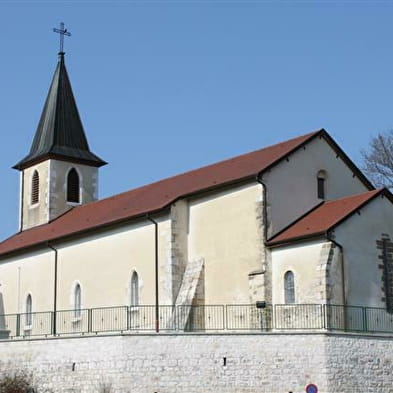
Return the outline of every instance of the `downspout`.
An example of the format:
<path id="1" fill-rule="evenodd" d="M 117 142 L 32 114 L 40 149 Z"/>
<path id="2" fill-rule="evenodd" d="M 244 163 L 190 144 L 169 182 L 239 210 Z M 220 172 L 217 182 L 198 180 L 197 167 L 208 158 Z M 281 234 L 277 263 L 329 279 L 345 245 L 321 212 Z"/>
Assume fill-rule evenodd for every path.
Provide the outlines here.
<path id="1" fill-rule="evenodd" d="M 54 251 L 55 252 L 55 256 L 54 277 L 54 284 L 53 305 L 53 335 L 56 336 L 57 330 L 57 325 L 56 327 L 57 319 L 57 285 L 58 277 L 57 279 L 58 269 L 58 250 L 54 247 L 48 242 L 47 243 L 47 247 Z"/>
<path id="2" fill-rule="evenodd" d="M 159 265 L 158 260 L 158 223 L 147 214 L 146 218 L 154 224 L 155 228 L 155 329 L 158 334 L 159 331 L 159 291 L 158 270 Z"/>

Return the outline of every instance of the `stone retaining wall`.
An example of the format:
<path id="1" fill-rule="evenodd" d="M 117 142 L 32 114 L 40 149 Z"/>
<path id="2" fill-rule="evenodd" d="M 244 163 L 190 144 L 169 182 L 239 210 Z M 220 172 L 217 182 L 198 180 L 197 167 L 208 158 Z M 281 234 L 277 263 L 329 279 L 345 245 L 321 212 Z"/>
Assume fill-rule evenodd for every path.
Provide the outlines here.
<path id="1" fill-rule="evenodd" d="M 12 342 L 0 342 L 0 372 L 16 369 L 25 370 L 32 373 L 39 392 L 118 393 L 274 393 L 303 392 L 308 383 L 318 384 L 319 392 L 332 393 L 369 393 L 393 393 L 393 337 L 370 337 L 357 335 L 293 334 L 266 333 L 268 334 L 220 335 L 192 334 L 188 335 L 139 335 L 105 336 L 78 338 L 66 338 Z M 110 390 L 103 389 L 110 386 Z"/>

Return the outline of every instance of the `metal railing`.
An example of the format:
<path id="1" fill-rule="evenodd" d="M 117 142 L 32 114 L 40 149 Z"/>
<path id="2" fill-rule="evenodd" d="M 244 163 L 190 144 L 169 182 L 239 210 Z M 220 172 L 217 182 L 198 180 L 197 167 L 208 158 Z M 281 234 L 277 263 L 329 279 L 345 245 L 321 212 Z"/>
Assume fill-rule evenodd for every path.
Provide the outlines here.
<path id="1" fill-rule="evenodd" d="M 307 330 L 338 331 L 372 333 L 393 333 L 393 315 L 382 308 L 318 304 L 285 304 L 267 305 L 260 309 L 254 304 L 233 304 L 229 305 L 181 305 L 177 306 L 159 305 L 159 330 L 163 332 L 250 332 Z M 0 315 L 0 339 L 12 339 L 19 338 L 93 334 L 115 332 L 155 332 L 157 326 L 156 319 L 156 309 L 154 305 L 106 307 L 74 310 L 63 310 L 55 312 L 37 312 L 25 314 L 12 314 Z"/>

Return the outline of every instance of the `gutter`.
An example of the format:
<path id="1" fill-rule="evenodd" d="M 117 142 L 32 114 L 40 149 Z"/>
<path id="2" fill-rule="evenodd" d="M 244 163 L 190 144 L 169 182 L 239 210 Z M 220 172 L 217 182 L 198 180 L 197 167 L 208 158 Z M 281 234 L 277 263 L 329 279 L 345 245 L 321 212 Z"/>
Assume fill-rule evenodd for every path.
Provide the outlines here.
<path id="1" fill-rule="evenodd" d="M 291 238 L 286 241 L 278 241 L 268 242 L 266 243 L 267 247 L 272 248 L 284 247 L 290 245 L 298 243 L 298 242 L 311 241 L 321 238 L 325 238 L 326 236 L 326 232 L 319 232 L 312 234 L 308 234 L 301 236 Z"/>
<path id="2" fill-rule="evenodd" d="M 59 250 L 54 247 L 48 242 L 47 241 L 46 245 L 49 249 L 53 250 L 55 254 L 55 258 L 54 263 L 55 261 L 54 272 L 54 283 L 53 304 L 53 319 L 52 332 L 54 336 L 56 336 L 57 330 L 57 324 L 56 326 L 57 320 L 57 291 L 58 271 L 58 251 Z"/>
<path id="3" fill-rule="evenodd" d="M 2 260 L 13 255 L 21 254 L 28 250 L 40 249 L 42 247 L 46 247 L 48 243 L 53 241 L 58 242 L 64 242 L 82 237 L 88 233 L 97 233 L 120 224 L 126 224 L 135 220 L 142 219 L 146 218 L 147 215 L 154 214 L 163 213 L 169 208 L 170 204 L 168 204 L 161 208 L 147 212 L 141 213 L 135 216 L 118 219 L 107 223 L 83 229 L 64 235 L 56 236 L 52 238 L 40 241 L 36 243 L 26 245 L 19 248 L 13 249 L 0 253 L 0 260 Z M 64 215 L 76 208 L 77 207 L 73 207 L 68 210 L 58 217 L 54 219 L 47 224 L 41 224 L 44 225 L 48 225 L 56 220 L 63 215 Z M 16 233 L 18 234 L 13 235 L 9 238 L 5 239 L 4 242 L 13 237 L 20 234 L 21 232 Z M 22 232 L 33 230 L 37 227 L 32 227 Z"/>
<path id="4" fill-rule="evenodd" d="M 158 270 L 159 265 L 158 256 L 158 223 L 147 214 L 146 219 L 153 223 L 155 227 L 155 327 L 156 333 L 159 333 L 160 326 L 159 325 L 159 291 Z"/>

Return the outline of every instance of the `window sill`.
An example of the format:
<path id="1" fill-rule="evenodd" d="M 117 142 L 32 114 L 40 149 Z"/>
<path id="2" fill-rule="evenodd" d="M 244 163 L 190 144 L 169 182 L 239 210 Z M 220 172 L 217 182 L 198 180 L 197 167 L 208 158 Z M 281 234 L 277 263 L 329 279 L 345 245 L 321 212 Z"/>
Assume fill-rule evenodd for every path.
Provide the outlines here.
<path id="1" fill-rule="evenodd" d="M 74 207 L 77 206 L 79 206 L 83 203 L 79 202 L 74 202 L 66 201 L 66 205 Z"/>

